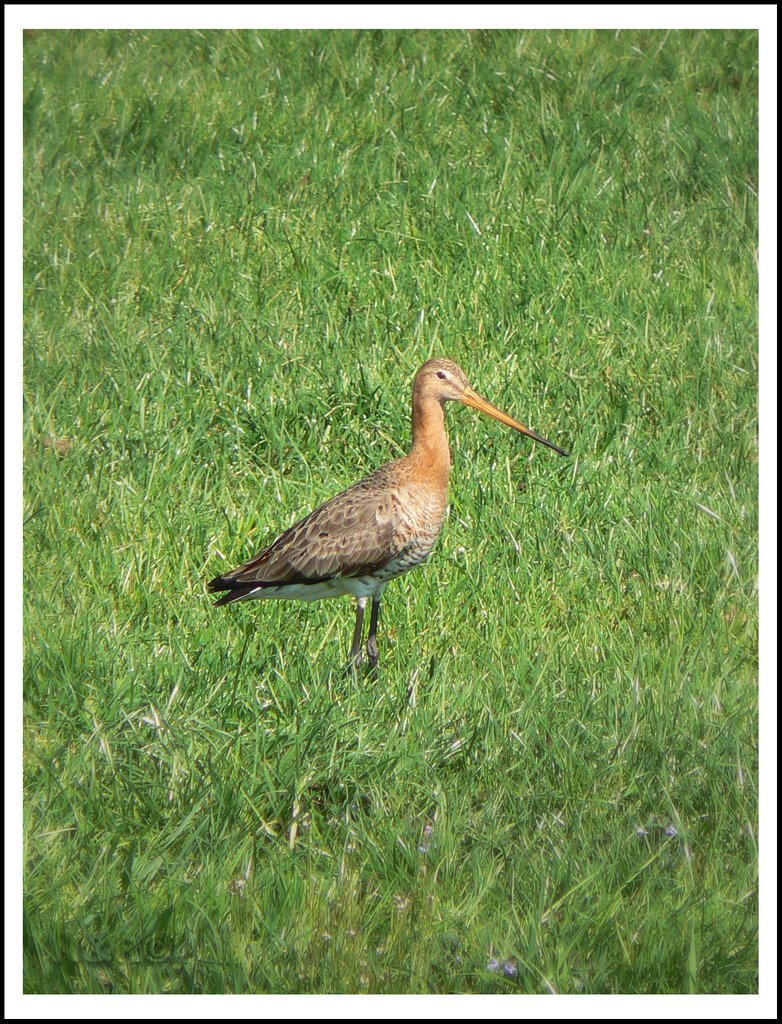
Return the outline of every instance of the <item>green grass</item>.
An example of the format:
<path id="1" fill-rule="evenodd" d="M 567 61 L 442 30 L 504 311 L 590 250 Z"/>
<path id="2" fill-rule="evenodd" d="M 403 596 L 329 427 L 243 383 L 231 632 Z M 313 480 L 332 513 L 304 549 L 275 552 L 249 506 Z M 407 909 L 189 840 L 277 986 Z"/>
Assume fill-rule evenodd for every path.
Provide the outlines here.
<path id="1" fill-rule="evenodd" d="M 32 992 L 736 992 L 757 992 L 757 34 L 753 32 L 76 32 L 29 33 L 24 46 L 25 188 L 24 461 L 25 991 Z M 353 602 L 253 604 L 214 611 L 204 581 L 241 561 L 310 508 L 407 448 L 411 376 L 430 353 L 457 359 L 479 392 L 574 453 L 567 461 L 463 407 L 447 411 L 455 462 L 447 526 L 429 563 L 388 588 L 381 627 L 381 679 L 343 675 L 353 622 Z"/>

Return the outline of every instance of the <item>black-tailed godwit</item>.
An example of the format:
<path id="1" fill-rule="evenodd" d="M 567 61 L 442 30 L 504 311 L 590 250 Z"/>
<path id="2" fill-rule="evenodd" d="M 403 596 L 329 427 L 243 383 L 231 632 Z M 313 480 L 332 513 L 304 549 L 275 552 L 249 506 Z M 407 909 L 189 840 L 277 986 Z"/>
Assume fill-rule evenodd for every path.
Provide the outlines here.
<path id="1" fill-rule="evenodd" d="M 564 456 L 570 453 L 508 416 L 474 391 L 460 367 L 450 360 L 434 359 L 423 364 L 413 384 L 412 446 L 408 455 L 388 463 L 311 512 L 244 565 L 211 580 L 208 587 L 211 592 L 226 592 L 215 605 L 268 598 L 313 600 L 349 594 L 357 598 L 357 615 L 350 656 L 351 665 L 360 665 L 363 619 L 368 602 L 372 599 L 367 655 L 372 668 L 378 664 L 377 626 L 382 594 L 390 580 L 421 564 L 431 552 L 440 533 L 445 515 L 451 458 L 445 427 L 444 404 L 456 400 L 483 412 Z"/>

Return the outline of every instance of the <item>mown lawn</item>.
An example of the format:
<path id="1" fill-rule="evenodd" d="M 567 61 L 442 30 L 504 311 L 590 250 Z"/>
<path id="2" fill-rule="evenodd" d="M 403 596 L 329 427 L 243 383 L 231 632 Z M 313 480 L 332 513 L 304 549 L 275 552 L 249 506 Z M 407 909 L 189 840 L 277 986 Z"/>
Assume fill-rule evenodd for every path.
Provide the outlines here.
<path id="1" fill-rule="evenodd" d="M 25 984 L 26 992 L 712 992 L 757 992 L 757 34 L 753 32 L 38 32 L 24 39 L 25 189 L 24 522 Z M 449 520 L 429 563 L 389 587 L 384 600 L 380 677 L 345 675 L 353 602 L 247 604 L 214 611 L 204 582 L 245 559 L 316 504 L 407 449 L 411 377 L 430 354 L 457 359 L 481 394 L 574 453 L 569 461 L 462 407 L 447 411 L 454 462 Z"/>

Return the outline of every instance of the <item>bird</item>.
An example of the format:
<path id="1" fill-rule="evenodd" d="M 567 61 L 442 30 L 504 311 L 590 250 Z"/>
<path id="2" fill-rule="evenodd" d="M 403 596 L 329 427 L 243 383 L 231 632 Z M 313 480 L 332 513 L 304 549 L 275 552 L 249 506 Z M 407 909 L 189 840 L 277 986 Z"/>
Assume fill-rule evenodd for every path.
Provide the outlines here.
<path id="1" fill-rule="evenodd" d="M 371 611 L 366 653 L 370 667 L 376 671 L 379 659 L 377 632 L 382 596 L 389 582 L 424 562 L 435 547 L 446 514 L 447 492 L 452 460 L 445 427 L 445 402 L 456 401 L 478 410 L 565 457 L 571 454 L 491 404 L 473 389 L 462 369 L 450 359 L 436 358 L 425 362 L 414 377 L 412 401 L 412 445 L 407 455 L 387 463 L 307 514 L 246 563 L 209 581 L 208 592 L 222 594 L 214 607 L 256 599 L 297 599 L 307 601 L 350 595 L 358 601 L 349 664 L 354 670 L 363 663 L 362 640 L 365 613 L 371 599 Z"/>

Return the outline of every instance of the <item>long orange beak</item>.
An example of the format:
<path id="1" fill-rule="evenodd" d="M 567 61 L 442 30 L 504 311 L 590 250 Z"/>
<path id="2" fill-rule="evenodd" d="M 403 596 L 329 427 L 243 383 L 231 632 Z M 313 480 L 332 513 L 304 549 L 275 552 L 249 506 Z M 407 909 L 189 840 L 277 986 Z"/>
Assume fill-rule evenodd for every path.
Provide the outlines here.
<path id="1" fill-rule="evenodd" d="M 477 393 L 471 387 L 467 386 L 461 396 L 462 402 L 498 420 L 525 435 L 565 456 L 569 456 L 570 453 L 546 439 L 529 428 L 513 419 Z"/>

